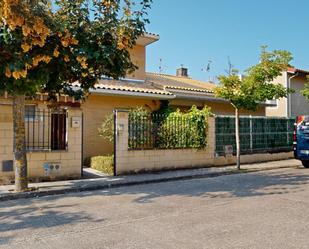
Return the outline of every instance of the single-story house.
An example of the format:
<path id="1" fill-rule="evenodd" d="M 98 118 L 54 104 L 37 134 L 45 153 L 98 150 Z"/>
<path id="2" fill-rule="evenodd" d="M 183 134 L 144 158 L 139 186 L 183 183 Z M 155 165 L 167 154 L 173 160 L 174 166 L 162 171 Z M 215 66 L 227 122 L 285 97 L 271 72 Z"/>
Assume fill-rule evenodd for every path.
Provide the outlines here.
<path id="1" fill-rule="evenodd" d="M 124 79 L 117 80 L 107 79 L 102 79 L 96 84 L 95 89 L 90 90 L 90 95 L 82 105 L 84 119 L 83 132 L 83 158 L 93 157 L 91 156 L 113 154 L 113 143 L 105 140 L 98 135 L 98 129 L 101 125 L 105 117 L 109 115 L 116 109 L 129 109 L 137 107 L 143 107 L 152 111 L 160 108 L 160 100 L 168 100 L 170 105 L 174 107 L 185 109 L 190 108 L 193 104 L 201 108 L 205 105 L 209 106 L 214 114 L 234 115 L 234 110 L 230 104 L 226 101 L 215 97 L 213 90 L 216 84 L 209 82 L 204 82 L 190 78 L 188 74 L 188 69 L 184 67 L 177 69 L 176 75 L 171 75 L 156 73 L 150 73 L 146 72 L 146 47 L 151 44 L 158 41 L 160 37 L 155 34 L 146 33 L 145 35 L 137 40 L 137 44 L 131 51 L 131 55 L 132 61 L 139 67 L 133 74 L 129 75 Z M 243 115 L 248 115 L 265 116 L 265 105 L 262 104 L 256 112 L 242 112 Z"/>
<path id="2" fill-rule="evenodd" d="M 83 141 L 83 158 L 99 155 L 104 155 L 113 154 L 113 143 L 105 140 L 98 135 L 98 130 L 106 116 L 110 115 L 115 109 L 129 109 L 137 107 L 143 107 L 151 111 L 157 110 L 160 106 L 160 100 L 168 100 L 171 107 L 183 109 L 187 109 L 194 105 L 201 107 L 208 105 L 214 114 L 223 115 L 234 115 L 234 110 L 230 103 L 222 99 L 215 97 L 213 90 L 215 84 L 196 80 L 189 78 L 186 74 L 177 76 L 155 73 L 146 73 L 146 77 L 144 80 L 140 79 L 127 79 L 117 80 L 103 79 L 96 85 L 96 89 L 91 90 L 91 94 L 82 105 L 84 118 Z M 261 104 L 256 112 L 243 111 L 242 115 L 248 115 L 265 116 L 265 109 L 266 105 Z M 177 72 L 187 72 L 187 69 L 181 68 Z"/>

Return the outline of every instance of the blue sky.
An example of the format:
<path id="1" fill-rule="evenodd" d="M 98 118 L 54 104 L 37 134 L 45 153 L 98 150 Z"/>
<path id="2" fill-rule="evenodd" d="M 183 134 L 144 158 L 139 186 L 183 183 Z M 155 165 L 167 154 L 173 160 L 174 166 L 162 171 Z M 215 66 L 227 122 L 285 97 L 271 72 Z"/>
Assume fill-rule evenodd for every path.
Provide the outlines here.
<path id="1" fill-rule="evenodd" d="M 160 34 L 160 40 L 148 46 L 147 53 L 147 71 L 158 72 L 161 58 L 164 73 L 175 74 L 176 68 L 183 64 L 189 68 L 190 77 L 202 80 L 207 80 L 223 73 L 227 67 L 228 56 L 236 68 L 242 70 L 258 62 L 259 49 L 261 45 L 268 45 L 270 49 L 284 49 L 292 52 L 294 59 L 292 64 L 303 69 L 309 69 L 309 43 L 308 16 L 309 0 L 216 0 L 154 0 L 150 14 L 150 23 L 147 27 L 148 32 Z M 212 61 L 209 73 L 200 70 L 207 65 L 208 59 Z"/>

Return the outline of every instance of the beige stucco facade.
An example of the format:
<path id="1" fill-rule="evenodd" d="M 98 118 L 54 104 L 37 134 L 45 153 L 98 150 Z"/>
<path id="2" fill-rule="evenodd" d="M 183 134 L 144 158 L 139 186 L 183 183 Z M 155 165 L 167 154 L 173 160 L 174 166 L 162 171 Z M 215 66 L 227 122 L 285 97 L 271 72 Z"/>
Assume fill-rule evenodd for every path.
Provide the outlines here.
<path id="1" fill-rule="evenodd" d="M 309 101 L 304 98 L 300 91 L 304 89 L 305 85 L 308 81 L 305 73 L 301 72 L 302 73 L 295 73 L 291 74 L 291 73 L 284 71 L 282 75 L 276 78 L 273 83 L 281 84 L 286 88 L 290 88 L 294 90 L 294 93 L 289 94 L 288 98 L 282 98 L 277 101 L 277 105 L 273 107 L 266 107 L 266 116 L 287 117 L 294 117 L 298 115 L 309 115 Z"/>
<path id="2" fill-rule="evenodd" d="M 146 76 L 145 69 L 146 63 L 146 47 L 141 45 L 136 45 L 130 52 L 132 62 L 138 67 L 133 73 L 127 76 L 129 78 L 144 80 L 145 80 Z"/>
<path id="3" fill-rule="evenodd" d="M 176 99 L 170 101 L 170 105 L 176 108 L 181 108 L 182 106 L 185 110 L 193 105 L 195 105 L 199 107 L 207 106 L 211 108 L 211 112 L 214 114 L 219 115 L 234 115 L 235 111 L 231 104 L 227 102 L 206 101 L 194 101 L 186 100 Z M 264 116 L 265 116 L 265 108 L 264 106 L 260 106 L 254 113 L 253 111 L 241 110 L 240 113 L 242 115 Z"/>
<path id="4" fill-rule="evenodd" d="M 71 122 L 73 117 L 81 120 L 82 116 L 82 112 L 80 108 L 68 108 L 68 114 L 67 142 L 68 140 L 67 150 L 51 151 L 33 151 L 27 153 L 28 169 L 28 176 L 30 180 L 37 181 L 44 179 L 47 180 L 80 178 L 81 174 L 82 146 L 82 126 L 75 128 L 72 127 Z M 14 171 L 4 172 L 4 162 L 13 160 L 13 129 L 12 108 L 11 101 L 2 99 L 0 99 L 0 176 L 0 183 L 9 183 L 14 180 Z M 36 103 L 40 109 L 47 109 L 47 105 L 42 103 Z M 57 169 L 46 168 L 47 165 L 58 165 Z"/>
<path id="5" fill-rule="evenodd" d="M 84 116 L 83 141 L 83 153 L 84 159 L 91 156 L 104 155 L 108 155 L 113 154 L 114 148 L 112 142 L 106 140 L 99 136 L 99 128 L 102 124 L 105 118 L 110 115 L 113 114 L 113 110 L 118 109 L 130 109 L 138 107 L 142 107 L 147 109 L 151 111 L 158 109 L 161 103 L 157 100 L 128 97 L 105 96 L 92 94 L 87 99 L 82 105 Z"/>
<path id="6" fill-rule="evenodd" d="M 124 109 L 126 110 L 138 107 L 142 107 L 150 111 L 157 110 L 160 106 L 160 101 L 157 99 L 134 97 L 108 96 L 93 94 L 91 94 L 82 105 L 84 118 L 83 141 L 83 155 L 84 159 L 94 156 L 103 155 L 110 155 L 114 153 L 114 144 L 111 142 L 99 136 L 99 128 L 107 116 L 112 114 L 115 109 Z M 209 106 L 214 114 L 221 115 L 234 115 L 234 110 L 229 103 L 209 102 L 211 101 L 201 102 L 185 100 L 171 100 L 170 105 L 175 108 L 187 109 L 194 105 L 201 107 L 205 105 Z M 248 115 L 265 116 L 265 107 L 261 107 L 255 112 L 242 111 L 241 115 Z"/>
<path id="7" fill-rule="evenodd" d="M 282 117 L 286 117 L 288 116 L 287 111 L 287 98 L 281 98 L 277 100 L 277 105 L 275 106 L 270 107 L 266 107 L 266 116 Z M 287 88 L 287 73 L 283 71 L 282 75 L 278 76 L 272 83 L 276 84 L 280 84 L 284 87 Z"/>
<path id="8" fill-rule="evenodd" d="M 305 85 L 308 81 L 306 77 L 304 75 L 300 75 L 291 79 L 291 88 L 293 88 L 295 92 L 291 94 L 290 98 L 291 112 L 290 116 L 305 115 L 309 115 L 309 101 L 301 94 L 301 90 L 303 90 L 305 86 Z"/>

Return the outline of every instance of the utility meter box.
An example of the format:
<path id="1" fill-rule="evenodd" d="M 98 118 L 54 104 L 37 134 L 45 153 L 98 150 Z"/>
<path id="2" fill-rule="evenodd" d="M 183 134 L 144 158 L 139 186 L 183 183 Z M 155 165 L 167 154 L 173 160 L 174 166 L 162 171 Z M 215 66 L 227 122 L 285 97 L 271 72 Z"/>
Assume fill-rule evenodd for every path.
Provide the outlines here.
<path id="1" fill-rule="evenodd" d="M 226 145 L 225 147 L 224 145 L 225 156 L 232 156 L 233 154 L 233 146 L 231 145 Z"/>
<path id="2" fill-rule="evenodd" d="M 81 118 L 79 117 L 72 117 L 72 125 L 71 123 L 72 128 L 80 128 L 81 124 Z"/>

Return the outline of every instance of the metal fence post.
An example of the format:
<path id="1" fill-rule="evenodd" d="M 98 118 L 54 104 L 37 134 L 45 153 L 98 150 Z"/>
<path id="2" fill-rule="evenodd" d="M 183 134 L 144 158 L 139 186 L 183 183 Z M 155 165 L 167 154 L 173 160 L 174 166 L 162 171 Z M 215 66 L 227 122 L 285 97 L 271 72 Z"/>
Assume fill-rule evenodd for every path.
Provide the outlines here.
<path id="1" fill-rule="evenodd" d="M 250 115 L 250 147 L 251 153 L 253 150 L 253 130 L 252 119 L 252 115 Z"/>
<path id="2" fill-rule="evenodd" d="M 286 118 L 286 126 L 287 134 L 286 132 L 287 136 L 287 145 L 289 145 L 289 118 Z"/>
<path id="3" fill-rule="evenodd" d="M 117 110 L 113 110 L 114 126 L 114 162 L 113 175 L 116 176 L 117 176 L 117 168 L 116 170 L 117 164 L 117 159 L 116 161 L 117 155 Z"/>
<path id="4" fill-rule="evenodd" d="M 216 133 L 218 133 L 217 128 L 217 116 L 214 116 L 214 124 L 213 122 L 214 126 L 215 133 L 214 136 L 215 136 L 214 141 L 214 149 L 215 147 L 214 152 L 214 156 L 216 157 L 218 156 L 217 149 L 217 138 L 218 134 Z M 209 138 L 208 139 L 209 132 L 207 132 L 207 133 L 207 141 Z M 208 144 L 208 141 L 207 142 Z"/>

